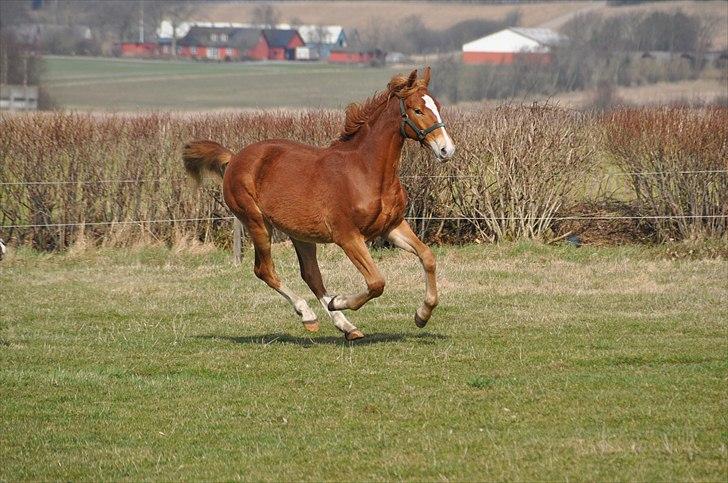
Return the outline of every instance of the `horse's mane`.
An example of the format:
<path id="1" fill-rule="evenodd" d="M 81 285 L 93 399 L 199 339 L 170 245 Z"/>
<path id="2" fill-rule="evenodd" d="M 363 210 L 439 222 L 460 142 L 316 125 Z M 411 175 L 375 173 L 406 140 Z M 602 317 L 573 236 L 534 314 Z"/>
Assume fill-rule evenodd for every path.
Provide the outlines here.
<path id="1" fill-rule="evenodd" d="M 345 116 L 344 127 L 337 138 L 333 143 L 348 141 L 359 131 L 361 127 L 367 123 L 375 112 L 385 103 L 393 97 L 403 98 L 408 96 L 417 90 L 427 85 L 425 79 L 418 79 L 411 81 L 410 77 L 399 74 L 392 77 L 388 84 L 386 89 L 378 92 L 361 102 L 350 103 L 345 110 Z"/>

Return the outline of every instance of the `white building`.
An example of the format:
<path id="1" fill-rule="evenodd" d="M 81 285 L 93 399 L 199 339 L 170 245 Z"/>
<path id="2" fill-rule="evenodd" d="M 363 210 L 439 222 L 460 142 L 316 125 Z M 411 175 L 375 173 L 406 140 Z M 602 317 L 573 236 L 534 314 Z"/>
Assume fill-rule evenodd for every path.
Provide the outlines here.
<path id="1" fill-rule="evenodd" d="M 469 64 L 512 64 L 518 59 L 536 63 L 549 63 L 551 59 L 551 48 L 564 41 L 565 37 L 550 29 L 542 28 L 527 28 L 511 27 L 467 43 L 463 45 L 463 62 Z"/>

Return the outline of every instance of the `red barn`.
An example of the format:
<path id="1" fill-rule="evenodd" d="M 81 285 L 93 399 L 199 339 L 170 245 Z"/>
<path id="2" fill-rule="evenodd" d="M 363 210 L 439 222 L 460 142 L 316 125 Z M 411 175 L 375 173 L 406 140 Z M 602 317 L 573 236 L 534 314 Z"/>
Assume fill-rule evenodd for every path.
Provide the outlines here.
<path id="1" fill-rule="evenodd" d="M 331 63 L 360 64 L 367 64 L 377 62 L 384 62 L 385 53 L 378 49 L 370 50 L 362 50 L 351 48 L 337 48 L 331 50 L 328 60 Z"/>
<path id="2" fill-rule="evenodd" d="M 256 60 L 295 60 L 295 49 L 306 44 L 300 35 L 296 30 L 288 29 L 266 29 L 261 31 L 258 41 L 252 48 L 247 51 L 247 57 Z"/>

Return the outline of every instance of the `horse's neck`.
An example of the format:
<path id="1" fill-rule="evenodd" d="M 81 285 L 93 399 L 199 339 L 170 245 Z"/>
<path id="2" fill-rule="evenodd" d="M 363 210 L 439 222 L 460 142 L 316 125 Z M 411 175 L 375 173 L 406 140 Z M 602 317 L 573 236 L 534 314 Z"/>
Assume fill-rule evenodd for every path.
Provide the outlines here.
<path id="1" fill-rule="evenodd" d="M 399 114 L 396 108 L 394 100 L 390 100 L 383 108 L 381 112 L 375 117 L 367 127 L 359 144 L 362 157 L 367 163 L 373 176 L 381 180 L 382 184 L 386 186 L 393 183 L 398 177 L 399 164 L 404 141 L 399 129 Z"/>

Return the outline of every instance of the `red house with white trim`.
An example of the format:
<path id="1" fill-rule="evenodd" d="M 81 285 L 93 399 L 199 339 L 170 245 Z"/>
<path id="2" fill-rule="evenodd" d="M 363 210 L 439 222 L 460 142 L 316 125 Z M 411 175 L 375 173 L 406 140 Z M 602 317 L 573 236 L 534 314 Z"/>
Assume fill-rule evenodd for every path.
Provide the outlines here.
<path id="1" fill-rule="evenodd" d="M 196 59 L 227 60 L 295 60 L 295 49 L 305 44 L 302 38 L 296 30 L 288 29 L 269 29 L 234 27 L 211 27 L 193 26 L 184 38 L 178 41 L 178 56 Z"/>
<path id="2" fill-rule="evenodd" d="M 225 60 L 240 60 L 248 58 L 248 52 L 256 43 L 260 36 L 260 29 L 254 28 L 210 27 L 193 26 L 184 37 L 177 42 L 177 54 L 181 57 L 196 59 Z"/>

